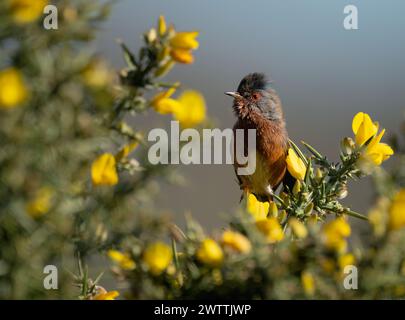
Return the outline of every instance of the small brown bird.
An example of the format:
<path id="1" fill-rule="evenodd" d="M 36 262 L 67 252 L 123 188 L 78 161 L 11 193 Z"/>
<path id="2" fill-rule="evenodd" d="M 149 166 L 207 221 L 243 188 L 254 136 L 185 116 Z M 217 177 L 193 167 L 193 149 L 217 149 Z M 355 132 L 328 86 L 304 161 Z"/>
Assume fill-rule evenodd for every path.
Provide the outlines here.
<path id="1" fill-rule="evenodd" d="M 280 99 L 276 92 L 269 85 L 264 74 L 258 73 L 252 73 L 243 78 L 238 87 L 237 92 L 226 92 L 225 94 L 234 97 L 233 108 L 238 119 L 233 129 L 235 138 L 236 129 L 240 129 L 244 130 L 244 148 L 245 156 L 247 156 L 247 133 L 248 129 L 256 129 L 256 169 L 252 175 L 238 175 L 237 168 L 242 167 L 235 159 L 234 164 L 235 172 L 241 189 L 244 193 L 249 192 L 254 194 L 258 200 L 264 202 L 272 199 L 272 194 L 282 182 L 291 188 L 294 183 L 294 178 L 288 173 L 287 169 L 286 158 L 288 153 L 289 143 L 287 132 Z"/>

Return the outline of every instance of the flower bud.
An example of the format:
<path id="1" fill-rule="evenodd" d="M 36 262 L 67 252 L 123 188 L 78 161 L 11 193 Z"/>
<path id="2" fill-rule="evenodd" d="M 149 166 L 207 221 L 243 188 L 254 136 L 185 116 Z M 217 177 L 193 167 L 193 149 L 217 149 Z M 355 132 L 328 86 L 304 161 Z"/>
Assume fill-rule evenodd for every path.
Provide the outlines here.
<path id="1" fill-rule="evenodd" d="M 355 143 L 352 138 L 348 137 L 346 137 L 342 140 L 341 144 L 341 148 L 342 152 L 346 155 L 348 155 L 352 154 L 352 153 L 355 148 Z"/>
<path id="2" fill-rule="evenodd" d="M 277 217 L 278 215 L 278 209 L 276 203 L 274 201 L 270 201 L 269 204 L 269 215 L 272 217 Z"/>
<path id="3" fill-rule="evenodd" d="M 301 191 L 301 182 L 298 180 L 296 180 L 296 181 L 293 188 L 293 194 L 296 195 Z"/>

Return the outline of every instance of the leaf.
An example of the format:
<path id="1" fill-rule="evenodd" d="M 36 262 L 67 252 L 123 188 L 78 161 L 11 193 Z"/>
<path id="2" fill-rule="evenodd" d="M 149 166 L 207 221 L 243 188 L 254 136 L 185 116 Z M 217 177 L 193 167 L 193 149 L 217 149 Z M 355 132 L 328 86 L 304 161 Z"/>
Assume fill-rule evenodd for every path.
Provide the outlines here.
<path id="1" fill-rule="evenodd" d="M 136 59 L 132 52 L 129 49 L 122 41 L 123 40 L 118 40 L 118 42 L 122 49 L 124 53 L 124 58 L 127 65 L 130 69 L 134 70 L 138 69 Z"/>

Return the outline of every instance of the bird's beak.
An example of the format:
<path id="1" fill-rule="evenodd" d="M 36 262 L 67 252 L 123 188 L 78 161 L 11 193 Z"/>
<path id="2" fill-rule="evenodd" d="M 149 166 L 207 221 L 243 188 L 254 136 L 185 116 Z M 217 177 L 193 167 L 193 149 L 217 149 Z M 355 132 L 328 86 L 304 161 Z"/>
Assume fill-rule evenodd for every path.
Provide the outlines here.
<path id="1" fill-rule="evenodd" d="M 242 98 L 242 97 L 239 93 L 235 92 L 225 92 L 225 95 L 232 96 L 230 97 L 237 98 Z"/>

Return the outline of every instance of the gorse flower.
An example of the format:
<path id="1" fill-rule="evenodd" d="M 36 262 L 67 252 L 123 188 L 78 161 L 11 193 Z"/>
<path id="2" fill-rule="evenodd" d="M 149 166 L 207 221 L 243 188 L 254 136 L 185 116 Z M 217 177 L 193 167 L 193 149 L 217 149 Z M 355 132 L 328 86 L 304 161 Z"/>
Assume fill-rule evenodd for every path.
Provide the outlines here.
<path id="1" fill-rule="evenodd" d="M 198 260 L 202 263 L 212 267 L 217 267 L 221 265 L 223 261 L 224 257 L 223 251 L 222 250 L 215 240 L 208 238 L 203 240 L 196 254 Z"/>
<path id="2" fill-rule="evenodd" d="M 395 195 L 389 211 L 389 228 L 392 230 L 397 230 L 405 226 L 405 189 L 402 189 Z"/>
<path id="3" fill-rule="evenodd" d="M 116 168 L 116 160 L 113 154 L 108 153 L 104 153 L 95 160 L 93 162 L 91 168 L 91 173 L 92 181 L 95 186 L 105 185 L 110 186 L 116 185 L 118 182 L 118 176 Z"/>
<path id="4" fill-rule="evenodd" d="M 308 231 L 305 225 L 297 219 L 295 218 L 291 218 L 288 220 L 288 224 L 291 228 L 293 233 L 297 238 L 301 238 L 302 239 L 307 237 L 308 233 Z"/>
<path id="5" fill-rule="evenodd" d="M 196 38 L 198 36 L 198 32 L 194 31 L 192 32 L 180 32 L 176 33 L 170 40 L 170 54 L 173 60 L 180 63 L 189 64 L 194 62 L 194 58 L 192 54 L 192 50 L 198 49 L 199 44 Z"/>
<path id="6" fill-rule="evenodd" d="M 238 252 L 243 253 L 249 253 L 251 250 L 251 244 L 248 238 L 240 233 L 229 230 L 227 230 L 223 232 L 222 237 L 222 242 L 223 246 L 228 247 Z"/>
<path id="7" fill-rule="evenodd" d="M 156 242 L 147 246 L 143 254 L 143 262 L 147 265 L 148 269 L 153 275 L 157 276 L 161 274 L 168 267 L 172 260 L 172 256 L 173 256 L 171 248 L 166 244 L 162 242 Z"/>
<path id="8" fill-rule="evenodd" d="M 84 83 L 90 87 L 96 88 L 100 88 L 106 86 L 111 82 L 112 78 L 112 74 L 105 63 L 105 62 L 99 59 L 94 59 L 84 70 L 82 74 L 83 79 Z"/>
<path id="9" fill-rule="evenodd" d="M 33 218 L 36 219 L 44 215 L 50 210 L 52 203 L 52 198 L 54 193 L 53 190 L 48 187 L 43 187 L 36 193 L 35 198 L 28 202 L 26 206 L 26 210 L 29 215 Z"/>
<path id="10" fill-rule="evenodd" d="M 107 292 L 104 288 L 100 287 L 97 287 L 97 293 L 93 298 L 92 296 L 92 300 L 115 300 L 115 298 L 119 296 L 119 292 L 114 290 L 115 291 L 111 291 Z"/>
<path id="11" fill-rule="evenodd" d="M 259 230 L 266 238 L 269 243 L 275 243 L 281 241 L 284 237 L 284 233 L 282 228 L 278 220 L 274 217 L 270 217 L 270 218 L 257 221 L 256 220 L 256 225 Z"/>
<path id="12" fill-rule="evenodd" d="M 347 254 L 343 254 L 338 257 L 338 262 L 339 268 L 343 271 L 346 266 L 350 265 L 354 265 L 355 263 L 355 259 L 354 255 L 350 253 L 345 253 Z"/>
<path id="13" fill-rule="evenodd" d="M 351 228 L 347 221 L 344 218 L 340 217 L 336 219 L 326 223 L 324 226 L 322 231 L 324 244 L 329 249 L 341 253 L 345 252 L 347 248 L 347 243 L 346 238 L 350 236 L 351 232 Z"/>
<path id="14" fill-rule="evenodd" d="M 179 121 L 181 127 L 186 128 L 193 127 L 199 124 L 205 120 L 206 114 L 206 110 L 204 97 L 198 92 L 194 90 L 187 90 L 182 93 L 177 100 L 180 104 L 178 108 L 175 108 L 173 113 L 175 119 Z"/>
<path id="15" fill-rule="evenodd" d="M 287 168 L 290 174 L 295 178 L 299 180 L 303 180 L 305 176 L 306 172 L 306 167 L 303 161 L 302 160 L 291 147 L 288 151 L 288 154 L 286 160 L 287 164 Z"/>
<path id="16" fill-rule="evenodd" d="M 21 73 L 17 70 L 13 68 L 11 68 L 0 71 L 0 108 L 12 108 L 17 106 L 23 103 L 27 98 L 28 94 L 28 90 L 23 80 Z"/>
<path id="17" fill-rule="evenodd" d="M 247 197 L 247 211 L 254 217 L 255 221 L 266 219 L 267 216 L 269 211 L 269 202 L 262 202 L 258 201 L 254 194 L 249 193 Z"/>
<path id="18" fill-rule="evenodd" d="M 9 2 L 9 6 L 13 20 L 18 24 L 23 24 L 30 23 L 38 19 L 42 15 L 44 8 L 48 3 L 48 0 L 5 0 Z"/>
<path id="19" fill-rule="evenodd" d="M 308 271 L 303 271 L 301 274 L 301 283 L 304 290 L 305 294 L 309 296 L 313 296 L 315 292 L 315 281 L 313 275 Z"/>
<path id="20" fill-rule="evenodd" d="M 192 90 L 186 90 L 176 99 L 171 98 L 175 91 L 178 84 L 175 84 L 173 87 L 154 96 L 150 102 L 150 104 L 158 113 L 165 114 L 172 114 L 175 120 L 179 121 L 181 127 L 186 128 L 192 127 L 197 125 L 204 121 L 206 116 L 206 112 L 205 101 L 203 97 L 199 92 Z"/>
<path id="21" fill-rule="evenodd" d="M 133 261 L 128 253 L 123 253 L 117 250 L 109 250 L 107 254 L 111 260 L 117 263 L 122 269 L 127 270 L 131 270 L 135 269 L 136 265 L 134 261 Z"/>
<path id="22" fill-rule="evenodd" d="M 176 109 L 180 108 L 180 103 L 176 100 L 170 97 L 175 93 L 177 87 L 178 87 L 179 83 L 175 83 L 172 87 L 165 91 L 157 94 L 151 99 L 150 104 L 155 110 L 157 112 L 161 114 L 169 114 L 173 113 Z"/>
<path id="23" fill-rule="evenodd" d="M 378 123 L 373 123 L 373 122 L 368 114 L 362 112 L 358 112 L 355 116 L 352 123 L 352 128 L 355 135 L 355 141 L 357 146 L 361 147 L 366 144 L 365 149 L 362 155 L 365 159 L 371 162 L 375 165 L 379 166 L 384 161 L 388 159 L 394 153 L 392 149 L 389 145 L 380 142 L 385 132 L 385 128 L 378 134 Z"/>

